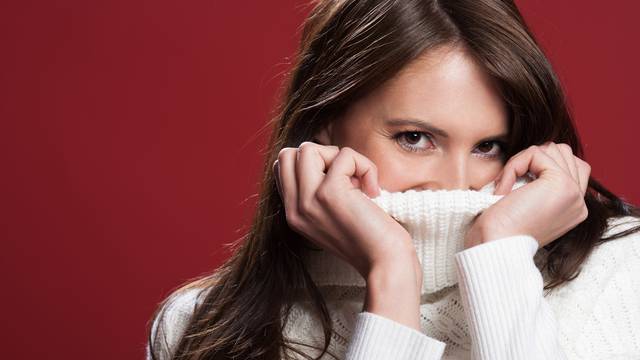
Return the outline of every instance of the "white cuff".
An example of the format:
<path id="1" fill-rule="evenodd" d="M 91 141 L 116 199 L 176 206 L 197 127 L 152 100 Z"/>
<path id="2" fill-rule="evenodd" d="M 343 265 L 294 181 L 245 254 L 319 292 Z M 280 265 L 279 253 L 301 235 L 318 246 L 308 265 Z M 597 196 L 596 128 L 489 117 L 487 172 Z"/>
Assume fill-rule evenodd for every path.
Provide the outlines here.
<path id="1" fill-rule="evenodd" d="M 410 327 L 374 313 L 364 311 L 358 314 L 353 334 L 347 349 L 346 360 L 366 359 L 371 360 L 393 359 L 398 360 L 420 359 L 425 360 L 434 360 L 441 359 L 446 344 L 428 336 Z"/>
<path id="2" fill-rule="evenodd" d="M 552 311 L 543 296 L 543 277 L 533 262 L 533 258 L 539 247 L 537 240 L 529 235 L 516 235 L 498 239 L 463 250 L 455 255 L 460 290 L 472 337 L 472 358 L 497 360 L 508 359 L 566 359 L 558 340 L 558 327 Z"/>

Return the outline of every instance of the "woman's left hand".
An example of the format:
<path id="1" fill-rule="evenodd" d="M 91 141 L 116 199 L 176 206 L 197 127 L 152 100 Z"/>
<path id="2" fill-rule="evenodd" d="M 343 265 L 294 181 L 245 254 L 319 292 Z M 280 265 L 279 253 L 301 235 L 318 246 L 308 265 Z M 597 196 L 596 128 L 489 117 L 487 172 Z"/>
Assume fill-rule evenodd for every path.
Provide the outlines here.
<path id="1" fill-rule="evenodd" d="M 588 212 L 584 198 L 588 183 L 591 168 L 589 164 L 574 155 L 570 146 L 563 143 L 548 142 L 539 146 L 533 145 L 516 154 L 509 159 L 496 179 L 498 180 L 494 195 L 506 195 L 479 215 L 466 233 L 465 249 L 482 243 L 513 235 L 529 235 L 535 238 L 541 247 L 565 234 L 587 218 Z M 517 176 L 523 176 L 527 171 L 536 176 L 536 179 L 515 190 L 511 191 Z"/>

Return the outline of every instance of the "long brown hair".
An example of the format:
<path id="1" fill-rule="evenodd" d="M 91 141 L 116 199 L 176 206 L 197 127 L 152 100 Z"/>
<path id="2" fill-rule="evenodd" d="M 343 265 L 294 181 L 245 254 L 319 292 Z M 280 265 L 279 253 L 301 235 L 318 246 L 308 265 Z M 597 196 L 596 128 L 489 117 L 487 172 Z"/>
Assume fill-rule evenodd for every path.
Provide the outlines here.
<path id="1" fill-rule="evenodd" d="M 510 136 L 506 158 L 530 146 L 550 141 L 569 144 L 576 156 L 584 159 L 583 149 L 570 115 L 562 88 L 553 70 L 514 3 L 507 0 L 325 0 L 316 2 L 304 24 L 299 52 L 288 76 L 277 112 L 271 122 L 272 134 L 266 150 L 261 186 L 255 216 L 247 233 L 232 244 L 233 255 L 213 272 L 177 289 L 174 295 L 191 288 L 208 289 L 174 350 L 173 359 L 280 359 L 283 349 L 298 352 L 283 336 L 282 331 L 294 300 L 300 296 L 311 301 L 321 319 L 325 337 L 323 353 L 328 349 L 332 328 L 325 301 L 311 279 L 299 255 L 308 242 L 287 226 L 284 210 L 275 185 L 272 165 L 282 147 L 297 147 L 301 142 L 312 140 L 313 135 L 330 121 L 338 119 L 348 106 L 394 76 L 400 69 L 425 51 L 444 45 L 460 45 L 471 54 L 494 80 L 509 111 Z M 549 254 L 543 268 L 551 276 L 544 289 L 551 289 L 571 280 L 578 275 L 580 267 L 597 244 L 639 231 L 638 227 L 602 239 L 609 217 L 632 215 L 640 217 L 640 210 L 618 197 L 591 176 L 585 199 L 589 212 L 588 218 L 563 236 L 545 247 Z M 162 321 L 161 311 L 169 297 L 159 305 L 154 315 Z M 149 341 L 154 356 L 156 339 L 152 339 L 149 325 Z"/>

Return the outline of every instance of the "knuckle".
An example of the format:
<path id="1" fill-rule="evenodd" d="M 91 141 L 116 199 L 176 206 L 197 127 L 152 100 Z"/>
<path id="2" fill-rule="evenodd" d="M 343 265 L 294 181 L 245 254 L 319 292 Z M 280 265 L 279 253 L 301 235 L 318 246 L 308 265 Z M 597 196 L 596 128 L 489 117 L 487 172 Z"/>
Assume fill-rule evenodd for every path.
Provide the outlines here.
<path id="1" fill-rule="evenodd" d="M 355 153 L 355 150 L 350 147 L 346 146 L 345 146 L 341 148 L 340 149 L 340 153 L 347 154 L 351 154 Z"/>
<path id="2" fill-rule="evenodd" d="M 314 205 L 311 200 L 308 200 L 304 199 L 306 200 L 301 200 L 298 205 L 298 212 L 303 216 L 306 218 L 310 217 L 313 213 L 315 209 Z"/>
<path id="3" fill-rule="evenodd" d="M 581 222 L 587 219 L 589 214 L 589 212 L 587 206 L 585 206 L 587 205 L 583 206 L 580 217 L 580 220 Z"/>
<path id="4" fill-rule="evenodd" d="M 283 147 L 278 153 L 278 160 L 281 160 L 286 153 L 292 149 L 289 147 Z"/>
<path id="5" fill-rule="evenodd" d="M 309 141 L 303 141 L 299 146 L 300 151 L 307 151 L 315 147 L 317 144 L 314 143 Z"/>
<path id="6" fill-rule="evenodd" d="M 577 157 L 576 158 L 576 159 L 578 166 L 584 169 L 589 173 L 590 173 L 591 169 L 591 165 L 585 161 Z"/>
<path id="7" fill-rule="evenodd" d="M 378 173 L 378 168 L 376 164 L 372 161 L 371 160 L 367 160 L 369 163 L 373 172 L 376 174 Z"/>
<path id="8" fill-rule="evenodd" d="M 546 153 L 546 147 L 541 145 L 532 145 L 524 151 L 523 150 L 523 154 L 528 153 L 532 156 L 538 155 Z"/>
<path id="9" fill-rule="evenodd" d="M 558 143 L 557 146 L 561 149 L 565 151 L 573 153 L 573 150 L 571 146 L 566 143 Z"/>
<path id="10" fill-rule="evenodd" d="M 315 196 L 318 202 L 324 205 L 328 203 L 330 195 L 330 190 L 329 192 L 326 185 L 322 185 L 320 186 L 319 186 L 316 192 Z"/>
<path id="11" fill-rule="evenodd" d="M 291 228 L 296 229 L 300 229 L 301 223 L 300 218 L 298 214 L 292 210 L 288 209 L 286 209 L 285 213 L 285 217 L 287 222 Z"/>

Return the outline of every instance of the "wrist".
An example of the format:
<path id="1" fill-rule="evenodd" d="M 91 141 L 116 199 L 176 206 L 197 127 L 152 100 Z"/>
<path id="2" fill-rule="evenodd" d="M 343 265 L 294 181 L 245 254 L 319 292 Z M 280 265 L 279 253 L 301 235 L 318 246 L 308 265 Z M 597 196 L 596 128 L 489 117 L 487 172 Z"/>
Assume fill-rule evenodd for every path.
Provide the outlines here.
<path id="1" fill-rule="evenodd" d="M 464 248 L 467 249 L 472 247 L 483 243 L 484 241 L 483 229 L 481 228 L 483 227 L 481 223 L 474 223 L 467 231 L 465 234 Z"/>
<path id="2" fill-rule="evenodd" d="M 366 294 L 364 306 L 364 311 L 375 313 L 420 331 L 420 310 L 421 274 L 417 277 L 415 268 L 412 264 L 410 259 L 396 259 L 395 263 L 381 264 L 373 267 L 366 280 L 367 284 Z"/>
<path id="3" fill-rule="evenodd" d="M 465 249 L 491 241 L 499 238 L 505 236 L 504 234 L 500 234 L 500 232 L 488 225 L 482 222 L 477 222 L 479 223 L 474 223 L 465 235 Z"/>
<path id="4" fill-rule="evenodd" d="M 480 222 L 474 224 L 467 232 L 465 235 L 465 249 L 499 239 L 510 236 L 513 236 L 520 233 L 515 232 L 511 231 L 506 231 L 496 228 L 484 223 Z"/>
<path id="5" fill-rule="evenodd" d="M 417 274 L 416 267 L 413 265 L 414 261 L 418 261 L 417 258 L 415 260 L 406 258 L 408 259 L 397 259 L 394 263 L 380 264 L 374 265 L 366 278 L 367 286 L 373 289 L 383 291 L 392 291 L 399 290 L 403 292 L 409 292 L 419 294 L 422 286 L 421 271 Z"/>

